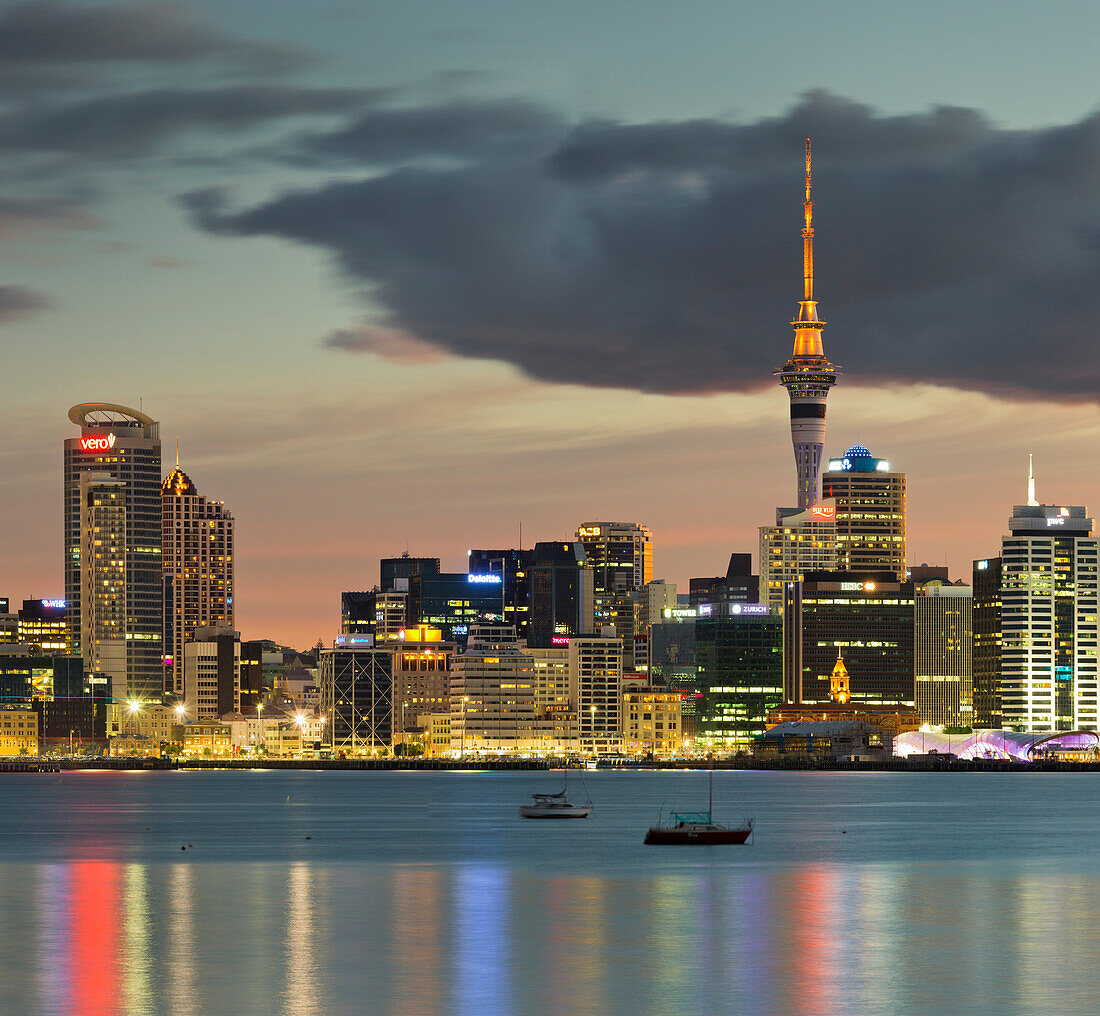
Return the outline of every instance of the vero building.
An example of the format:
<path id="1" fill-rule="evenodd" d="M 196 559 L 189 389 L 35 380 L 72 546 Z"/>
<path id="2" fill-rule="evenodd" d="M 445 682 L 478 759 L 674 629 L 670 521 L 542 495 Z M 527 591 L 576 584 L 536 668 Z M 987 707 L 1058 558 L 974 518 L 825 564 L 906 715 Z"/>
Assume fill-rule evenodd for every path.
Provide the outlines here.
<path id="1" fill-rule="evenodd" d="M 69 412 L 69 420 L 80 427 L 80 434 L 64 441 L 64 561 L 66 605 L 76 651 L 83 656 L 86 670 L 110 674 L 115 698 L 159 699 L 163 689 L 163 599 L 161 549 L 161 448 L 158 422 L 138 410 L 105 402 L 75 405 Z"/>

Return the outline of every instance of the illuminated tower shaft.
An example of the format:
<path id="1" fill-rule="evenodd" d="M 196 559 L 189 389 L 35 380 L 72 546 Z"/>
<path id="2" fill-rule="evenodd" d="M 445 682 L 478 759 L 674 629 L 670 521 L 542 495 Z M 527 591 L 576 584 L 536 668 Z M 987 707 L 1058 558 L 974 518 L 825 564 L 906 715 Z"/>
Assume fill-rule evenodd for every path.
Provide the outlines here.
<path id="1" fill-rule="evenodd" d="M 791 433 L 798 480 L 798 507 L 804 509 L 820 500 L 822 459 L 825 431 L 827 397 L 841 370 L 824 356 L 821 334 L 825 322 L 819 318 L 813 291 L 813 204 L 811 198 L 811 142 L 807 138 L 805 149 L 804 254 L 804 291 L 798 315 L 792 323 L 795 332 L 792 356 L 776 374 L 790 398 Z"/>

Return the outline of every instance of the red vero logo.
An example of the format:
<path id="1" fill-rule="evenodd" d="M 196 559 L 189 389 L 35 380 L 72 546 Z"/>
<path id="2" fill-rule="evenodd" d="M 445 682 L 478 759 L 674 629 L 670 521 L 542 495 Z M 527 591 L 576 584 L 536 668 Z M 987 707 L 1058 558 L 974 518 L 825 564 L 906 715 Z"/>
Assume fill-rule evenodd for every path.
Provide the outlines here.
<path id="1" fill-rule="evenodd" d="M 79 443 L 80 447 L 83 452 L 94 452 L 107 451 L 114 448 L 116 441 L 116 436 L 112 433 L 104 437 L 95 436 L 91 437 L 83 437 L 79 439 Z"/>

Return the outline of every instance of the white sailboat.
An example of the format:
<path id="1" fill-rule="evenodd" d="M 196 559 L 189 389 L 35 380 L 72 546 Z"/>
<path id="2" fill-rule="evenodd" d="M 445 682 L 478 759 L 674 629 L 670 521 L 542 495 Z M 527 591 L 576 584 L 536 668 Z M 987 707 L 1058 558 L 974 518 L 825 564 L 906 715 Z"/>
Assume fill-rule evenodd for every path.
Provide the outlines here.
<path id="1" fill-rule="evenodd" d="M 583 805 L 573 805 L 568 802 L 567 793 L 568 769 L 564 774 L 563 787 L 560 792 L 553 794 L 545 793 L 533 795 L 533 803 L 519 807 L 519 816 L 523 818 L 542 819 L 587 818 L 592 811 L 593 803 L 585 785 L 586 801 Z"/>

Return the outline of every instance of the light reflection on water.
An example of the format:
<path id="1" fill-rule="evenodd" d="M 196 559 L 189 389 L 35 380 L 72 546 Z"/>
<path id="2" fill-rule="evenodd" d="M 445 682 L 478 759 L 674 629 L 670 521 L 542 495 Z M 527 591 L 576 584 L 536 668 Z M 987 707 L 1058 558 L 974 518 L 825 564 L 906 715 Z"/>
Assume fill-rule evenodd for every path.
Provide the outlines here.
<path id="1" fill-rule="evenodd" d="M 680 851 L 643 848 L 639 840 L 659 793 L 689 786 L 679 774 L 598 774 L 591 781 L 598 812 L 584 823 L 520 823 L 513 810 L 537 776 L 308 774 L 157 774 L 145 779 L 39 781 L 33 776 L 0 777 L 11 821 L 0 832 L 0 1013 L 81 1016 L 398 1013 L 467 1016 L 711 1013 L 792 1014 L 1094 1013 L 1100 989 L 1100 926 L 1094 916 L 1100 886 L 1094 848 L 1100 828 L 1100 780 L 1087 774 L 990 780 L 982 774 L 870 781 L 848 774 L 768 774 L 751 802 L 762 830 L 754 847 Z M 1057 819 L 1068 794 L 1075 800 L 1072 820 Z"/>

